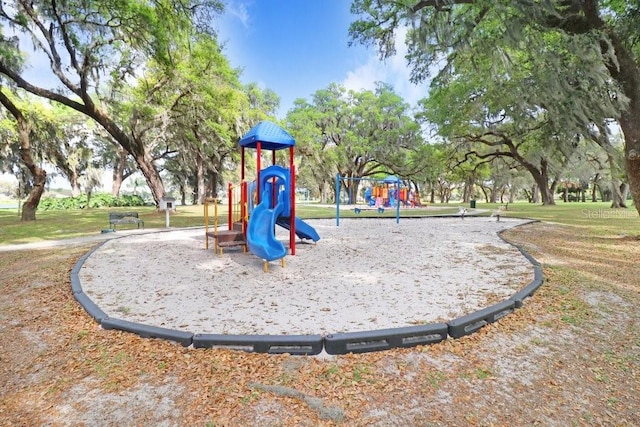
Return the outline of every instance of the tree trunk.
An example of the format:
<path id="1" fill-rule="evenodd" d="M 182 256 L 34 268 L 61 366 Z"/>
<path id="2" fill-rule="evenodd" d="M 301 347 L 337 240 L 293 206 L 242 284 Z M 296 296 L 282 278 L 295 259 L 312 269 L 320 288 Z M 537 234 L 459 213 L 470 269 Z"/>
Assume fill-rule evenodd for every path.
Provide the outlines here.
<path id="1" fill-rule="evenodd" d="M 540 195 L 539 186 L 536 184 L 535 183 L 532 187 L 531 192 L 531 203 L 538 204 L 536 203 L 540 203 Z"/>
<path id="2" fill-rule="evenodd" d="M 74 169 L 72 174 L 69 178 L 71 189 L 71 195 L 72 197 L 76 197 L 80 196 L 81 192 L 81 189 L 78 180 L 77 170 L 76 172 Z"/>
<path id="3" fill-rule="evenodd" d="M 611 178 L 610 186 L 611 190 L 611 208 L 626 208 L 626 203 L 622 196 L 620 186 L 620 181 L 619 177 L 622 175 L 620 170 L 619 157 L 615 147 L 611 144 L 606 126 L 599 126 L 599 137 L 593 139 L 602 148 L 606 155 Z"/>
<path id="4" fill-rule="evenodd" d="M 156 204 L 158 208 L 161 199 L 165 196 L 165 192 L 163 183 L 159 173 L 152 161 L 147 158 L 146 151 L 141 153 L 135 153 L 134 158 L 140 169 L 150 190 Z"/>
<path id="5" fill-rule="evenodd" d="M 489 194 L 487 192 L 484 186 L 480 186 L 480 189 L 484 196 L 485 202 L 485 203 L 489 203 L 491 199 L 497 200 L 497 192 L 495 188 L 489 188 Z M 469 200 L 475 199 L 475 194 L 473 198 L 472 196 Z M 490 193 L 491 196 L 489 196 Z"/>
<path id="6" fill-rule="evenodd" d="M 609 62 L 607 66 L 612 76 L 622 87 L 629 100 L 628 108 L 621 115 L 619 123 L 624 135 L 625 144 L 624 149 L 625 163 L 629 186 L 636 209 L 640 215 L 640 66 L 634 60 L 631 52 L 629 52 L 616 34 L 609 30 L 609 34 L 617 60 L 617 64 Z"/>
<path id="7" fill-rule="evenodd" d="M 474 187 L 474 183 L 475 181 L 473 176 L 468 176 L 465 181 L 464 184 L 463 194 L 463 198 L 462 202 L 464 203 L 468 203 L 473 196 L 474 191 L 475 193 Z"/>
<path id="8" fill-rule="evenodd" d="M 490 189 L 490 196 L 487 201 L 487 202 L 492 203 L 497 203 L 498 197 L 498 188 L 495 182 L 493 188 Z M 485 193 L 485 200 L 486 198 L 486 191 Z"/>
<path id="9" fill-rule="evenodd" d="M 352 186 L 350 194 L 350 204 L 356 204 L 358 199 L 358 194 L 361 182 L 360 179 L 356 179 L 358 180 L 355 180 Z M 389 188 L 389 192 L 394 191 L 392 190 L 396 187 L 395 186 Z M 395 200 L 397 204 L 397 202 L 399 201 Z"/>
<path id="10" fill-rule="evenodd" d="M 319 193 L 319 202 L 322 204 L 326 204 L 326 194 L 324 190 L 324 182 L 323 182 L 319 184 L 317 189 Z"/>
<path id="11" fill-rule="evenodd" d="M 596 174 L 592 181 L 591 200 L 593 202 L 597 202 L 597 190 L 599 186 L 600 177 L 600 173 L 596 173 Z"/>
<path id="12" fill-rule="evenodd" d="M 509 187 L 509 197 L 508 202 L 509 204 L 514 203 L 517 190 L 516 187 L 517 186 L 511 185 Z"/>
<path id="13" fill-rule="evenodd" d="M 540 169 L 537 169 L 532 163 L 525 163 L 524 166 L 532 176 L 536 185 L 532 191 L 533 195 L 534 203 L 539 203 L 538 195 L 540 196 L 543 205 L 555 205 L 554 194 L 554 190 L 557 185 L 557 179 L 550 187 L 549 183 L 548 168 L 548 161 L 544 158 L 540 160 Z"/>
<path id="14" fill-rule="evenodd" d="M 22 207 L 21 221 L 36 221 L 36 211 L 45 188 L 47 172 L 39 167 L 33 158 L 31 151 L 30 128 L 29 124 L 19 108 L 3 93 L 0 85 L 0 102 L 14 117 L 17 123 L 19 146 L 19 154 L 23 163 L 31 173 L 33 180 L 33 185 L 28 197 Z"/>
<path id="15" fill-rule="evenodd" d="M 623 197 L 621 190 L 621 184 L 619 179 L 613 177 L 611 181 L 611 189 L 612 193 L 611 208 L 626 208 L 626 202 Z"/>
<path id="16" fill-rule="evenodd" d="M 637 107 L 633 113 L 630 111 L 622 115 L 625 116 L 630 116 L 633 114 L 638 115 L 638 119 L 631 117 L 626 117 L 620 120 L 621 127 L 625 136 L 625 162 L 628 179 L 629 189 L 637 211 L 640 215 L 640 98 Z"/>
<path id="17" fill-rule="evenodd" d="M 184 183 L 182 181 L 179 186 L 179 190 L 181 197 L 181 205 L 184 206 L 186 205 L 186 188 Z"/>
<path id="18" fill-rule="evenodd" d="M 36 211 L 45 188 L 46 180 L 46 171 L 34 165 L 34 167 L 28 167 L 32 174 L 34 182 L 32 189 L 22 207 L 21 220 L 24 221 L 36 221 Z"/>
<path id="19" fill-rule="evenodd" d="M 130 152 L 133 156 L 139 168 L 145 179 L 157 208 L 160 203 L 160 199 L 166 195 L 162 179 L 155 165 L 143 148 L 141 152 Z"/>
<path id="20" fill-rule="evenodd" d="M 622 200 L 625 201 L 625 205 L 626 205 L 626 201 L 629 193 L 629 185 L 626 183 L 622 183 L 621 186 L 621 190 Z"/>
<path id="21" fill-rule="evenodd" d="M 116 160 L 113 165 L 112 180 L 112 190 L 111 192 L 113 197 L 118 197 L 122 184 L 124 180 L 124 171 L 126 167 L 126 158 L 128 154 L 125 150 L 118 146 L 116 146 Z"/>
<path id="22" fill-rule="evenodd" d="M 540 194 L 542 203 L 544 205 L 555 205 L 555 202 L 553 192 L 546 186 L 541 186 L 539 185 Z"/>
<path id="23" fill-rule="evenodd" d="M 196 180 L 197 204 L 204 204 L 207 196 L 206 192 L 205 175 L 202 154 L 197 152 L 196 159 L 196 165 L 195 163 L 196 171 Z M 212 194 L 211 197 L 217 197 L 217 194 Z"/>

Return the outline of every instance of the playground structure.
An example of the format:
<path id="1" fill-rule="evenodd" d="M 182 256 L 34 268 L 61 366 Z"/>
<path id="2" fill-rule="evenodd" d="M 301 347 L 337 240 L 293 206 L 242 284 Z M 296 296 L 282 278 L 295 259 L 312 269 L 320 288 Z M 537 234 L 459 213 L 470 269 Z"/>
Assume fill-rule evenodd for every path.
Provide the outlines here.
<path id="1" fill-rule="evenodd" d="M 406 207 L 410 206 L 415 207 L 413 191 L 412 193 L 408 188 L 401 186 L 400 178 L 390 175 L 382 180 L 371 180 L 372 185 L 366 188 L 364 194 L 364 199 L 368 206 L 385 208 L 394 207 L 398 204 Z"/>
<path id="2" fill-rule="evenodd" d="M 357 206 L 357 198 L 353 191 L 353 186 L 348 186 L 349 190 L 348 199 L 351 204 L 355 205 L 353 209 L 356 214 L 360 214 L 363 209 L 376 209 L 379 215 L 384 213 L 385 208 L 395 208 L 396 212 L 396 222 L 399 222 L 401 206 L 408 207 L 416 207 L 421 206 L 420 201 L 419 192 L 415 191 L 403 186 L 400 178 L 390 175 L 381 180 L 366 178 L 354 178 L 344 177 L 336 173 L 336 186 L 335 190 L 336 210 L 336 225 L 339 226 L 340 212 L 340 196 L 342 192 L 342 185 L 343 181 L 368 181 L 371 185 L 365 188 L 364 195 L 364 199 L 366 206 L 364 208 Z"/>
<path id="3" fill-rule="evenodd" d="M 398 202 L 405 207 L 412 207 L 421 206 L 419 197 L 419 193 L 405 187 L 401 187 L 397 189 L 388 189 L 389 183 L 386 183 L 386 186 L 376 185 L 366 188 L 364 194 L 364 199 L 368 206 L 373 207 L 395 207 Z"/>
<path id="4" fill-rule="evenodd" d="M 214 231 L 209 231 L 208 222 L 208 203 L 205 203 L 205 230 L 207 242 L 206 249 L 210 237 L 214 238 L 216 253 L 219 248 L 227 246 L 243 246 L 264 261 L 264 271 L 268 272 L 268 262 L 281 259 L 281 266 L 285 266 L 284 258 L 289 250 L 291 255 L 295 255 L 295 236 L 317 242 L 320 238 L 315 229 L 299 218 L 295 216 L 295 189 L 294 138 L 283 129 L 269 121 L 262 121 L 240 139 L 241 153 L 241 183 L 238 191 L 233 191 L 233 185 L 229 183 L 228 198 L 228 229 L 223 231 L 218 230 L 217 217 L 217 202 L 214 224 Z M 245 173 L 246 147 L 256 149 L 256 180 L 250 184 L 245 181 Z M 275 233 L 276 224 L 290 231 L 288 247 L 276 238 Z M 278 165 L 276 152 L 287 148 L 289 152 L 289 168 Z M 262 150 L 270 150 L 272 154 L 272 165 L 262 169 Z"/>
<path id="5" fill-rule="evenodd" d="M 421 205 L 419 192 L 402 185 L 402 181 L 397 176 L 389 175 L 383 179 L 359 178 L 350 178 L 337 175 L 336 179 L 344 181 L 360 181 L 367 182 L 368 186 L 364 188 L 363 198 L 367 207 L 384 208 L 391 208 L 396 207 L 396 203 L 400 203 L 402 207 L 416 207 Z M 348 186 L 348 191 L 347 198 L 350 204 L 358 205 L 358 198 L 354 193 L 353 186 Z M 341 185 L 338 190 L 340 192 Z"/>
<path id="6" fill-rule="evenodd" d="M 243 246 L 243 252 L 247 252 L 246 237 L 245 238 L 247 221 L 246 206 L 243 202 L 246 198 L 241 197 L 241 191 L 246 190 L 246 186 L 243 185 L 239 187 L 229 183 L 227 189 L 228 209 L 227 230 L 219 230 L 219 212 L 218 207 L 220 203 L 217 198 L 206 198 L 204 206 L 205 234 L 205 249 L 209 250 L 209 242 L 212 237 L 214 241 L 214 253 L 218 253 L 222 256 L 224 247 Z M 209 208 L 210 204 L 214 206 L 213 224 L 210 224 L 210 215 Z M 214 227 L 210 232 L 210 225 Z"/>

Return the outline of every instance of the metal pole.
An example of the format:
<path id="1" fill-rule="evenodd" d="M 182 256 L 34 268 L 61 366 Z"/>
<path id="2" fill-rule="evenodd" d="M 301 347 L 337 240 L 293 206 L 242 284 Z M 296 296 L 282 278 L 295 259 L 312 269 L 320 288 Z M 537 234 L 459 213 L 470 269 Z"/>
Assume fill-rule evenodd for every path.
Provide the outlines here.
<path id="1" fill-rule="evenodd" d="M 229 182 L 228 185 L 227 191 L 228 203 L 228 216 L 227 214 L 228 219 L 227 224 L 228 222 L 228 230 L 232 230 L 233 216 L 233 184 Z"/>
<path id="2" fill-rule="evenodd" d="M 296 199 L 296 175 L 294 159 L 294 146 L 290 146 L 289 152 L 290 160 L 290 243 L 291 255 L 295 255 L 295 238 L 296 234 L 295 223 L 295 215 L 296 211 L 295 207 Z"/>
<path id="3" fill-rule="evenodd" d="M 336 200 L 336 226 L 339 226 L 340 215 L 339 210 L 339 205 L 340 183 L 340 175 L 338 172 L 336 175 L 336 192 L 335 196 Z"/>
<path id="4" fill-rule="evenodd" d="M 395 188 L 396 188 L 395 200 L 396 202 L 396 221 L 397 225 L 399 223 L 400 215 L 400 192 L 399 183 L 396 182 Z"/>
<path id="5" fill-rule="evenodd" d="M 257 152 L 256 169 L 256 193 L 257 191 L 256 200 L 256 205 L 261 203 L 261 198 L 260 178 L 261 160 L 261 143 L 259 140 L 256 145 Z"/>

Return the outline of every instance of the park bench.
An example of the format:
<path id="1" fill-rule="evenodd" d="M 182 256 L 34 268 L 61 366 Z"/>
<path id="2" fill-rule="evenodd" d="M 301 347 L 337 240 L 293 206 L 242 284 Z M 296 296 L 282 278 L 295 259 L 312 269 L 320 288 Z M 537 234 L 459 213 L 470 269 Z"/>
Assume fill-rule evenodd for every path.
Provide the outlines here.
<path id="1" fill-rule="evenodd" d="M 137 212 L 109 212 L 109 224 L 111 229 L 115 230 L 117 224 L 136 224 L 138 229 L 139 229 L 141 225 L 144 230 L 144 220 L 140 219 Z"/>

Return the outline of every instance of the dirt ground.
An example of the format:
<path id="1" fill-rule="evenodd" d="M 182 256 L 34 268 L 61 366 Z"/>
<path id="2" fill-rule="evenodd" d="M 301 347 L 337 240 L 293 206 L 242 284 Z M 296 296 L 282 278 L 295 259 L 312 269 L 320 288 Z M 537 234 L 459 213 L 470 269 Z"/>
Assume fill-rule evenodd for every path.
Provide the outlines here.
<path id="1" fill-rule="evenodd" d="M 545 284 L 521 309 L 470 336 L 418 348 L 325 358 L 263 355 L 224 350 L 194 350 L 164 341 L 143 339 L 129 333 L 102 330 L 75 301 L 70 290 L 69 271 L 90 246 L 7 252 L 0 254 L 0 425 L 5 426 L 144 426 L 399 426 L 640 425 L 640 294 L 640 240 L 636 237 L 612 236 L 599 237 L 585 236 L 572 227 L 536 223 L 507 232 L 506 238 L 522 245 L 543 264 Z"/>

